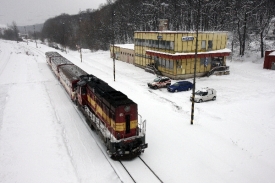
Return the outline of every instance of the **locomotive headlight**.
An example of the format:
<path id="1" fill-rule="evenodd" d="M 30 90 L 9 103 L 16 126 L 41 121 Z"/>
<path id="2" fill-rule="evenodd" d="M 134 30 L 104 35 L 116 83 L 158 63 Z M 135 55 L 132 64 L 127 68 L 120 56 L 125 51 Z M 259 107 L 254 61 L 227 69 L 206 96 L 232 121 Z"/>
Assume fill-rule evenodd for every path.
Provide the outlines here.
<path id="1" fill-rule="evenodd" d="M 119 116 L 122 117 L 123 115 L 123 113 L 120 113 Z"/>
<path id="2" fill-rule="evenodd" d="M 130 106 L 125 106 L 124 110 L 126 111 L 124 112 L 129 112 L 130 110 Z"/>

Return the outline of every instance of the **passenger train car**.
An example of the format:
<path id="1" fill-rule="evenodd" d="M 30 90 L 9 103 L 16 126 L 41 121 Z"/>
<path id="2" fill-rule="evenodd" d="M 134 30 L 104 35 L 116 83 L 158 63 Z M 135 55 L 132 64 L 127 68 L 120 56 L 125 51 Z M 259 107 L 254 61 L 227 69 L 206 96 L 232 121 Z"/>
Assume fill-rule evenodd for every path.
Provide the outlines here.
<path id="1" fill-rule="evenodd" d="M 59 79 L 60 75 L 59 74 L 60 67 L 66 65 L 72 65 L 74 64 L 65 58 L 63 57 L 53 57 L 51 60 L 51 67 L 57 78 Z"/>
<path id="2" fill-rule="evenodd" d="M 109 156 L 114 158 L 129 157 L 134 157 L 140 155 L 148 145 L 145 141 L 146 129 L 146 120 L 143 121 L 141 117 L 138 113 L 138 105 L 121 92 L 116 90 L 110 86 L 107 83 L 93 75 L 87 73 L 62 56 L 51 52 L 46 52 L 46 59 L 51 61 L 50 63 L 47 61 L 53 71 L 62 84 L 72 100 L 77 104 L 79 109 L 84 115 L 90 128 L 97 131 L 103 141 Z"/>
<path id="3" fill-rule="evenodd" d="M 57 52 L 46 52 L 45 55 L 46 55 L 46 59 L 47 63 L 51 66 L 51 60 L 52 58 L 63 57 Z"/>
<path id="4" fill-rule="evenodd" d="M 59 79 L 61 83 L 71 98 L 71 100 L 76 101 L 76 97 L 75 99 L 76 94 L 77 82 L 80 81 L 80 76 L 83 75 L 87 75 L 87 73 L 75 65 L 69 64 L 64 64 L 66 65 L 61 65 L 59 68 Z"/>

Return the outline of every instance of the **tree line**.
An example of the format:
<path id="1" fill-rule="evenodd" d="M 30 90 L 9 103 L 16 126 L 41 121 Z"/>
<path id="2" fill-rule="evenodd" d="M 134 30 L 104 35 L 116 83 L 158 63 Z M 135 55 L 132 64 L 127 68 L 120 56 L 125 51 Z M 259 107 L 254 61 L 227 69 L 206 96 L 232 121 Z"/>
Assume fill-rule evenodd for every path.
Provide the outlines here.
<path id="1" fill-rule="evenodd" d="M 106 0 L 106 3 L 97 9 L 89 9 L 80 12 L 76 15 L 63 14 L 49 19 L 45 22 L 39 39 L 57 43 L 74 50 L 80 47 L 92 50 L 108 50 L 110 44 L 114 43 L 118 44 L 133 43 L 134 39 L 134 31 L 158 31 L 159 19 L 168 19 L 168 30 L 175 31 L 227 31 L 231 33 L 231 39 L 230 41 L 232 48 L 238 47 L 238 55 L 244 55 L 246 49 L 248 44 L 251 39 L 258 40 L 261 45 L 262 53 L 264 49 L 263 41 L 271 19 L 275 16 L 275 0 Z"/>
<path id="2" fill-rule="evenodd" d="M 22 40 L 19 36 L 19 32 L 15 21 L 13 21 L 11 26 L 8 27 L 10 28 L 4 29 L 2 30 L 4 31 L 0 31 L 0 38 L 7 40 L 14 40 L 18 42 L 18 41 L 22 41 Z"/>

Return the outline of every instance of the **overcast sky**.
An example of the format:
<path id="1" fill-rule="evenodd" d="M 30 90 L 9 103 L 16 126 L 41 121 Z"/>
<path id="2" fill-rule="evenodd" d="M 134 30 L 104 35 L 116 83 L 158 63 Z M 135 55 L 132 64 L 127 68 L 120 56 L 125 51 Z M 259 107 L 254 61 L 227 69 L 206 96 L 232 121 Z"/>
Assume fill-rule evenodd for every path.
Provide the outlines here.
<path id="1" fill-rule="evenodd" d="M 63 13 L 66 13 L 71 15 L 76 14 L 81 10 L 82 11 L 88 9 L 98 9 L 101 4 L 105 4 L 107 0 L 0 0 L 0 25 L 11 25 L 14 20 L 18 26 L 23 26 L 44 23 L 48 19 L 59 15 Z"/>

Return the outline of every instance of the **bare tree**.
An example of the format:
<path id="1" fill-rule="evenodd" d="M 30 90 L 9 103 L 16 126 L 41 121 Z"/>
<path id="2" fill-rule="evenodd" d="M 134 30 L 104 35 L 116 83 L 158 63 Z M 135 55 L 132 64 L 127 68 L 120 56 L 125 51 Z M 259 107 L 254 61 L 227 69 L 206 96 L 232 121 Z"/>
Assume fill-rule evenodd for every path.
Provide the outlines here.
<path id="1" fill-rule="evenodd" d="M 19 33 L 18 35 L 19 32 L 15 21 L 13 21 L 12 24 L 11 29 L 13 30 L 14 36 L 14 40 L 18 41 L 17 42 L 18 44 L 19 40 Z"/>

